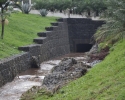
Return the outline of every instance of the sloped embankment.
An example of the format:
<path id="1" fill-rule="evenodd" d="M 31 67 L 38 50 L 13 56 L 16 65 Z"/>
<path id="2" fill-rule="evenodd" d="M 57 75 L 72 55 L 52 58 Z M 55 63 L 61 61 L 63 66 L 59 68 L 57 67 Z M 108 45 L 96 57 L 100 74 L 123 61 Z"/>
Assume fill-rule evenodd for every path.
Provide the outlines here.
<path id="1" fill-rule="evenodd" d="M 38 95 L 35 100 L 41 100 L 39 99 L 48 100 L 115 100 L 124 100 L 125 96 L 124 97 L 125 92 L 125 88 L 124 90 L 125 84 L 125 77 L 124 79 L 125 73 L 125 44 L 125 40 L 124 40 L 117 43 L 111 48 L 110 49 L 110 54 L 106 57 L 104 61 L 94 67 L 84 76 L 70 83 L 61 89 L 55 94 L 50 96 L 44 95 Z"/>

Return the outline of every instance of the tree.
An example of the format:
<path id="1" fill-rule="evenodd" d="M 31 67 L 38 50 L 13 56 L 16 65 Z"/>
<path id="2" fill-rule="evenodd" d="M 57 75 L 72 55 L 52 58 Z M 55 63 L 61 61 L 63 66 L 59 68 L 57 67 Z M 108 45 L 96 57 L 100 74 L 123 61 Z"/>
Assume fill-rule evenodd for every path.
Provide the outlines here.
<path id="1" fill-rule="evenodd" d="M 2 7 L 2 3 L 3 4 L 7 1 L 5 0 L 0 0 L 0 7 Z"/>
<path id="2" fill-rule="evenodd" d="M 4 26 L 7 15 L 8 17 L 8 11 L 7 13 L 8 10 L 7 8 L 10 4 L 12 6 L 16 6 L 24 13 L 28 14 L 31 9 L 31 5 L 27 4 L 25 4 L 22 6 L 16 2 L 20 2 L 22 0 L 3 0 L 1 1 L 0 2 L 0 7 L 1 9 L 0 14 L 1 22 L 2 26 L 1 37 L 3 40 L 4 32 Z"/>
<path id="3" fill-rule="evenodd" d="M 68 8 L 76 11 L 75 12 L 75 13 L 80 14 L 83 12 L 88 12 L 88 14 L 91 10 L 97 12 L 95 13 L 100 13 L 102 11 L 106 9 L 105 0 L 62 0 L 64 1 L 58 0 L 47 0 L 49 1 L 41 0 L 37 0 L 36 3 L 35 8 L 38 9 L 42 9 L 44 8 L 49 10 L 54 11 L 55 9 L 60 11 L 62 10 L 66 10 Z"/>
<path id="4" fill-rule="evenodd" d="M 9 6 L 10 1 L 8 1 L 2 0 L 0 3 L 1 11 L 0 16 L 1 14 L 1 18 L 2 28 L 1 37 L 3 40 L 4 30 L 4 25 L 6 17 L 6 15 L 4 15 L 4 11 L 7 10 L 8 4 Z M 3 4 L 4 4 L 4 5 L 3 6 Z"/>

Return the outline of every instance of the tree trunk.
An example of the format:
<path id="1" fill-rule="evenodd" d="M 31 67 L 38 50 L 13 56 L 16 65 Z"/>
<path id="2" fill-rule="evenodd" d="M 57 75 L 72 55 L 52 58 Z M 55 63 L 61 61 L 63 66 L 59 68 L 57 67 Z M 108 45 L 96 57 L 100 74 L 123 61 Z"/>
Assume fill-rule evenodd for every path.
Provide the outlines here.
<path id="1" fill-rule="evenodd" d="M 2 6 L 1 9 L 2 15 L 1 15 L 2 27 L 1 37 L 3 40 L 4 30 L 4 25 L 5 19 L 3 17 L 3 10 L 4 10 Z"/>

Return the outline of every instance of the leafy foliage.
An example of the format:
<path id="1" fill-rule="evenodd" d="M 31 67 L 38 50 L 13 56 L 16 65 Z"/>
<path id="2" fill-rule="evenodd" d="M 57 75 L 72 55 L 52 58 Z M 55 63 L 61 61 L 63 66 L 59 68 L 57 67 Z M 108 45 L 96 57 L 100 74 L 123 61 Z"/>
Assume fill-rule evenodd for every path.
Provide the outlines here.
<path id="1" fill-rule="evenodd" d="M 27 3 L 25 3 L 24 5 L 23 3 L 21 10 L 22 8 L 23 13 L 28 14 L 29 14 L 29 13 L 31 10 L 31 5 Z"/>
<path id="2" fill-rule="evenodd" d="M 41 15 L 45 17 L 48 13 L 46 9 L 40 9 L 39 11 Z"/>
<path id="3" fill-rule="evenodd" d="M 0 0 L 0 7 L 2 7 L 2 3 L 3 4 L 8 0 Z"/>
<path id="4" fill-rule="evenodd" d="M 122 38 L 124 38 L 125 34 L 125 1 L 123 0 L 118 0 L 120 1 L 114 0 L 108 0 L 107 3 L 107 9 L 104 14 L 102 18 L 106 20 L 106 24 L 105 24 L 101 27 L 99 29 L 95 35 L 96 41 L 100 43 L 101 42 L 102 42 L 106 41 L 108 45 L 109 44 L 113 44 L 117 41 Z"/>
<path id="5" fill-rule="evenodd" d="M 80 14 L 85 11 L 91 12 L 89 11 L 92 10 L 99 13 L 100 12 L 106 9 L 105 0 L 83 0 L 85 1 L 81 0 L 62 0 L 64 1 L 58 0 L 47 0 L 49 1 L 41 0 L 37 0 L 36 3 L 35 7 L 36 9 L 40 9 L 44 8 L 52 11 L 56 10 L 63 11 L 61 10 L 66 10 L 68 8 L 72 10 L 75 10 L 75 13 Z M 73 8 L 75 7 L 76 9 Z"/>

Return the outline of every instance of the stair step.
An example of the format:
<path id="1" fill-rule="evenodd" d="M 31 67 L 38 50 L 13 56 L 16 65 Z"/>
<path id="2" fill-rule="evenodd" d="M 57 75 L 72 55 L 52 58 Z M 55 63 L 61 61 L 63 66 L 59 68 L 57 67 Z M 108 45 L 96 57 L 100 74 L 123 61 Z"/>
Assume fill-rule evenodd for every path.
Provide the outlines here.
<path id="1" fill-rule="evenodd" d="M 58 23 L 53 23 L 55 22 L 51 23 L 52 26 L 58 26 Z"/>
<path id="2" fill-rule="evenodd" d="M 46 31 L 51 31 L 55 30 L 58 26 L 53 26 L 49 27 L 45 27 Z"/>
<path id="3" fill-rule="evenodd" d="M 55 20 L 59 21 L 57 22 L 63 22 L 63 18 L 60 18 Z"/>
<path id="4" fill-rule="evenodd" d="M 18 50 L 28 52 L 30 48 L 31 47 L 35 47 L 39 45 L 36 44 L 32 44 L 30 45 L 18 47 Z"/>
<path id="5" fill-rule="evenodd" d="M 46 31 L 53 31 L 53 27 L 45 27 Z"/>
<path id="6" fill-rule="evenodd" d="M 21 46 L 23 47 L 18 47 L 18 50 L 23 51 L 29 52 L 27 51 L 29 51 L 29 47 L 27 46 Z"/>
<path id="7" fill-rule="evenodd" d="M 33 38 L 33 42 L 40 44 L 42 44 L 46 41 L 46 37 L 39 37 L 34 39 Z"/>
<path id="8" fill-rule="evenodd" d="M 47 34 L 48 36 L 51 32 L 52 34 L 52 31 L 48 31 L 44 32 L 39 32 L 36 34 L 40 37 L 47 37 Z"/>

